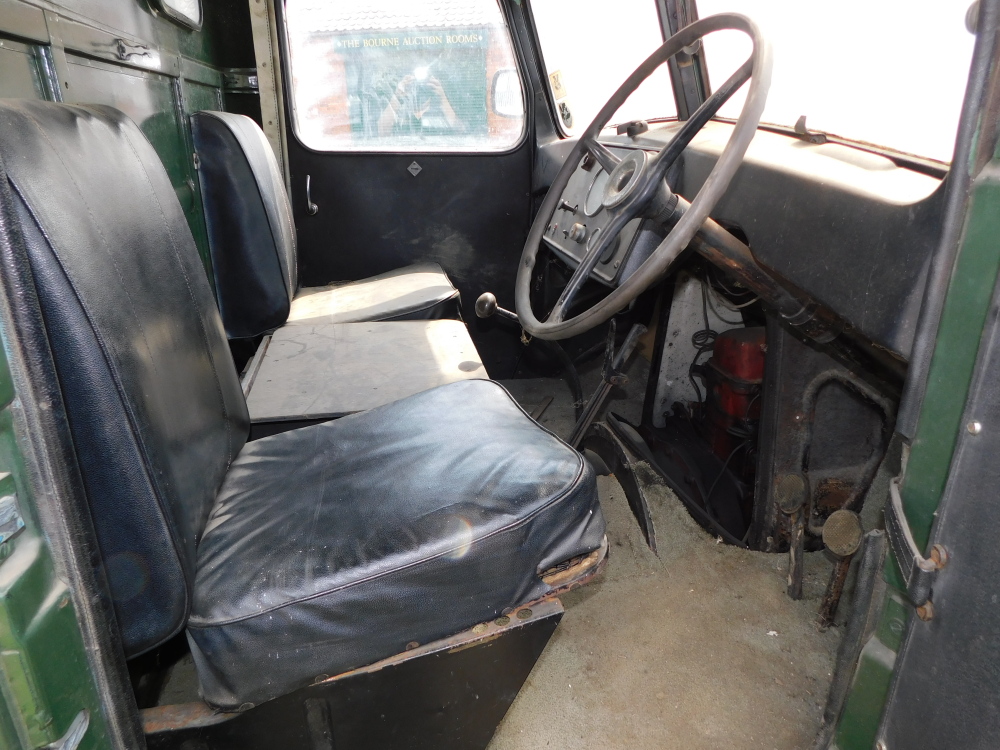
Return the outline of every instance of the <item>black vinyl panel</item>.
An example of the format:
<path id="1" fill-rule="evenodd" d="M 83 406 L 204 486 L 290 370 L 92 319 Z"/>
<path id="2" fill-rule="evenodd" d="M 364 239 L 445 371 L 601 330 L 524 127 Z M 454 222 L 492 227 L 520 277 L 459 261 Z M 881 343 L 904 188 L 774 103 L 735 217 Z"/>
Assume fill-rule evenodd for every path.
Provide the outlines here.
<path id="1" fill-rule="evenodd" d="M 304 287 L 373 276 L 414 262 L 433 261 L 440 264 L 460 292 L 467 310 L 483 291 L 493 291 L 502 306 L 513 307 L 515 273 L 529 228 L 531 155 L 527 142 L 509 154 L 454 155 L 314 153 L 293 140 L 289 142 L 293 211 L 299 238 L 300 281 Z M 507 376 L 521 345 L 508 333 L 467 314 L 471 334 L 492 377 Z M 311 197 L 319 210 L 313 217 L 306 213 L 305 176 L 311 175 Z M 415 160 L 422 168 L 415 178 L 407 169 Z"/>

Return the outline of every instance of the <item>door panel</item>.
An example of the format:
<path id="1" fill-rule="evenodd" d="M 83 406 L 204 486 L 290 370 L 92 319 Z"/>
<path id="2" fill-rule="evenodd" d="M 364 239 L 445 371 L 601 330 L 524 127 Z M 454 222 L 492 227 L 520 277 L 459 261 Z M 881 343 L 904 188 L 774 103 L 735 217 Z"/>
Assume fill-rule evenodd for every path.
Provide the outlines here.
<path id="1" fill-rule="evenodd" d="M 9 40 L 0 38 L 0 97 L 38 99 L 45 98 L 46 94 L 42 76 L 34 49 L 30 46 Z"/>
<path id="2" fill-rule="evenodd" d="M 526 145 L 506 155 L 439 155 L 319 154 L 308 151 L 293 140 L 289 148 L 294 216 L 299 238 L 300 283 L 305 286 L 366 277 L 419 261 L 438 261 L 461 293 L 467 324 L 492 377 L 509 377 L 520 345 L 508 332 L 497 331 L 495 321 L 481 321 L 471 312 L 477 295 L 493 290 L 502 306 L 512 307 L 516 269 L 527 233 L 529 218 L 530 151 Z M 306 214 L 305 176 L 311 175 L 311 200 L 319 206 L 315 216 Z M 415 178 L 407 169 L 414 161 L 422 168 Z"/>
<path id="3" fill-rule="evenodd" d="M 533 122 L 524 107 L 520 88 L 528 79 L 517 60 L 502 9 L 492 0 L 467 5 L 462 18 L 416 6 L 404 8 L 377 2 L 359 19 L 340 9 L 291 8 L 287 40 L 283 39 L 286 111 L 290 113 L 287 134 L 293 213 L 298 232 L 299 278 L 304 287 L 358 279 L 422 261 L 439 262 L 461 292 L 467 323 L 491 377 L 509 377 L 522 347 L 515 335 L 471 314 L 474 301 L 483 291 L 493 291 L 502 306 L 512 307 L 517 265 L 529 227 L 534 134 L 522 134 L 522 124 Z M 279 25 L 285 22 L 284 6 L 279 6 Z M 310 199 L 319 210 L 308 213 Z"/>

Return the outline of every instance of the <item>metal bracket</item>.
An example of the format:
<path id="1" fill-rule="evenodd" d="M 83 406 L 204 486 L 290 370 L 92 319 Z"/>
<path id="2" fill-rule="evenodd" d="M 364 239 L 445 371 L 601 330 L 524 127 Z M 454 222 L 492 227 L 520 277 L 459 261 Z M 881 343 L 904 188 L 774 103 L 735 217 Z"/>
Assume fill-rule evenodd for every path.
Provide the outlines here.
<path id="1" fill-rule="evenodd" d="M 121 38 L 116 38 L 113 44 L 113 50 L 117 58 L 122 61 L 128 62 L 134 57 L 151 57 L 150 49 L 148 45 L 140 44 L 130 44 Z"/>
<path id="2" fill-rule="evenodd" d="M 0 476 L 0 545 L 18 534 L 25 526 L 22 514 L 19 507 L 17 495 L 12 476 L 9 472 L 2 472 Z"/>
<path id="3" fill-rule="evenodd" d="M 617 354 L 614 349 L 616 326 L 616 321 L 612 317 L 608 329 L 605 350 L 605 358 L 602 373 L 602 382 L 587 404 L 568 441 L 572 447 L 578 448 L 592 422 L 594 421 L 604 402 L 614 386 L 627 383 L 627 376 L 621 371 L 638 343 L 639 337 L 646 332 L 646 327 L 639 324 L 633 325 Z"/>
<path id="4" fill-rule="evenodd" d="M 76 750 L 82 742 L 89 726 L 89 713 L 86 709 L 82 709 L 76 716 L 64 735 L 60 739 L 45 746 L 42 750 Z"/>
<path id="5" fill-rule="evenodd" d="M 905 515 L 899 488 L 900 476 L 890 481 L 890 501 L 884 510 L 887 534 L 893 554 L 905 579 L 907 594 L 914 606 L 923 607 L 929 601 L 931 589 L 937 573 L 946 564 L 946 556 L 942 547 L 935 545 L 931 558 L 923 557 L 914 540 Z"/>
<path id="6" fill-rule="evenodd" d="M 223 87 L 227 92 L 234 93 L 259 93 L 259 81 L 256 68 L 229 68 L 222 71 Z"/>

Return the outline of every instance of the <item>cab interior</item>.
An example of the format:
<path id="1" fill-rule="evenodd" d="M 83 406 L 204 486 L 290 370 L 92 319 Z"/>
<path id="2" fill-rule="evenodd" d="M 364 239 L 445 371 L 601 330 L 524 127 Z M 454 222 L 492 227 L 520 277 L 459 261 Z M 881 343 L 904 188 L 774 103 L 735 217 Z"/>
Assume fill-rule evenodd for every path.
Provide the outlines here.
<path id="1" fill-rule="evenodd" d="M 48 722 L 10 719 L 15 740 L 76 731 L 86 747 L 221 748 L 849 747 L 835 738 L 863 646 L 872 638 L 885 554 L 882 512 L 906 460 L 907 398 L 926 376 L 930 319 L 947 279 L 949 228 L 962 214 L 969 182 L 948 165 L 986 160 L 997 140 L 971 137 L 981 117 L 996 117 L 982 68 L 995 49 L 969 31 L 965 100 L 953 114 L 948 155 L 931 158 L 764 117 L 769 93 L 793 60 L 776 52 L 752 12 L 708 14 L 686 0 L 646 1 L 657 40 L 590 111 L 586 83 L 546 64 L 554 14 L 584 12 L 553 0 L 443 0 L 432 2 L 98 0 L 73 4 L 0 1 L 0 205 L 4 344 L 17 396 L 10 409 L 26 467 L 20 525 L 5 543 L 27 561 L 45 538 L 85 653 L 74 664 L 96 697 L 87 719 L 55 701 Z M 741 35 L 743 58 L 709 86 L 707 35 Z M 649 78 L 669 115 L 618 118 Z M 9 637 L 41 643 L 27 625 Z"/>

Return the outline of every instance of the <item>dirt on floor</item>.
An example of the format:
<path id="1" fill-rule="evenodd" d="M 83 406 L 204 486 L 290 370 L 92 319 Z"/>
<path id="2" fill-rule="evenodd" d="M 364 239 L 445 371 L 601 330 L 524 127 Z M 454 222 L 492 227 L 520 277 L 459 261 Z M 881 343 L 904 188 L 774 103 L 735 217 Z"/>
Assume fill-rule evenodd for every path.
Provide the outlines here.
<path id="1" fill-rule="evenodd" d="M 764 748 L 771 750 L 796 750 L 809 747 L 819 727 L 839 639 L 837 627 L 821 632 L 815 624 L 819 602 L 832 566 L 822 553 L 806 555 L 805 598 L 795 603 L 785 593 L 786 556 L 753 552 L 721 544 L 696 524 L 670 490 L 658 484 L 649 489 L 660 557 L 647 548 L 618 482 L 612 477 L 599 477 L 600 498 L 609 526 L 610 560 L 600 580 L 563 598 L 567 613 L 491 743 L 490 750 L 533 750 L 537 748 L 627 748 L 631 749 Z"/>

